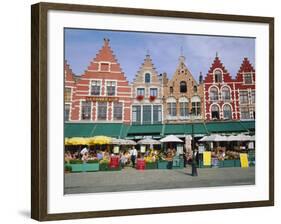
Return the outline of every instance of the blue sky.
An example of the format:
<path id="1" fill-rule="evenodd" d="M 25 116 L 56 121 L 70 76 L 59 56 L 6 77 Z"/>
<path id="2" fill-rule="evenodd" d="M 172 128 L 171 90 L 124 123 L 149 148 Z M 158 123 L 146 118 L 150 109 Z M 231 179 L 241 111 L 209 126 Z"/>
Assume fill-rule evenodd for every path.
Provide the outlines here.
<path id="1" fill-rule="evenodd" d="M 172 34 L 131 32 L 107 31 L 87 29 L 73 29 L 67 28 L 65 31 L 65 58 L 68 62 L 76 75 L 80 75 L 84 72 L 103 44 L 103 40 L 105 37 L 110 39 L 110 45 L 115 54 L 120 65 L 128 80 L 132 81 L 144 60 L 148 51 L 153 61 L 155 67 L 159 74 L 165 71 L 170 79 L 173 75 L 178 64 L 178 59 L 182 51 L 186 59 L 185 63 L 197 81 L 201 71 L 204 77 L 205 77 L 214 59 L 217 51 L 219 56 L 226 68 L 234 78 L 239 69 L 244 57 L 248 57 L 253 66 L 255 67 L 255 38 L 250 38 L 228 37 Z"/>

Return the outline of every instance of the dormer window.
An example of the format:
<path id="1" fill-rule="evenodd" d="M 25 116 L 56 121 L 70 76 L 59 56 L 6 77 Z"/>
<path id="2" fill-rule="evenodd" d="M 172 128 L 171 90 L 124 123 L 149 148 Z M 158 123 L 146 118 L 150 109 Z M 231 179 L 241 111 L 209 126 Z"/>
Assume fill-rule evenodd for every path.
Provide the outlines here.
<path id="1" fill-rule="evenodd" d="M 150 74 L 149 73 L 145 73 L 145 83 L 150 83 L 151 81 Z"/>
<path id="2" fill-rule="evenodd" d="M 107 72 L 110 70 L 109 67 L 109 63 L 100 63 L 100 71 Z"/>
<path id="3" fill-rule="evenodd" d="M 218 83 L 222 82 L 222 72 L 219 70 L 215 70 L 214 74 L 215 82 Z"/>
<path id="4" fill-rule="evenodd" d="M 250 73 L 246 73 L 245 75 L 244 73 L 244 83 L 247 84 L 252 84 L 253 83 L 252 76 Z"/>

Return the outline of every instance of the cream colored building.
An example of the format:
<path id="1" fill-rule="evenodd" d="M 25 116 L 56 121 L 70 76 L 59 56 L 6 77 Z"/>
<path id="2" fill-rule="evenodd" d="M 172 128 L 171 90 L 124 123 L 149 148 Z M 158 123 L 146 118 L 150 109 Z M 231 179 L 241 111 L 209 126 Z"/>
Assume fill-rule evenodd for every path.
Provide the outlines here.
<path id="1" fill-rule="evenodd" d="M 163 119 L 163 103 L 162 99 L 163 95 L 162 82 L 162 76 L 159 76 L 152 62 L 150 55 L 146 55 L 146 57 L 144 61 L 136 75 L 132 83 L 132 124 L 153 124 L 162 123 Z"/>
<path id="2" fill-rule="evenodd" d="M 164 110 L 164 123 L 175 123 L 190 122 L 196 120 L 204 120 L 204 93 L 203 84 L 201 80 L 200 84 L 196 81 L 189 70 L 185 64 L 185 56 L 180 56 L 179 63 L 173 76 L 171 80 L 168 80 L 165 75 L 163 78 L 164 90 L 164 98 L 163 102 Z M 202 80 L 202 76 L 200 74 L 201 78 L 200 79 Z"/>

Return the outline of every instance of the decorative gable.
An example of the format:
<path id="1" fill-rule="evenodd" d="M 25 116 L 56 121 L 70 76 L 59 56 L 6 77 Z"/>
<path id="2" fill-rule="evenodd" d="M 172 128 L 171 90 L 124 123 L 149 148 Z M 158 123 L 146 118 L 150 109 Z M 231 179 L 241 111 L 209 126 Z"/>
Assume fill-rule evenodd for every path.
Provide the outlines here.
<path id="1" fill-rule="evenodd" d="M 240 70 L 237 72 L 240 73 L 245 72 L 243 73 L 250 72 L 255 72 L 255 70 L 250 62 L 247 57 L 245 57 L 240 67 Z"/>

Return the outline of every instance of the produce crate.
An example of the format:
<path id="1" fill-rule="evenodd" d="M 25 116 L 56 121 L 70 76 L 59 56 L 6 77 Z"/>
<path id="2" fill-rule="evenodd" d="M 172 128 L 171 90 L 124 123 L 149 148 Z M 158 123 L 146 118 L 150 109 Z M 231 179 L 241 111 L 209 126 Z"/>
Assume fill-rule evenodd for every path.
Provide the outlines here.
<path id="1" fill-rule="evenodd" d="M 120 162 L 116 168 L 116 166 L 112 167 L 110 166 L 108 167 L 108 171 L 118 171 L 122 170 L 121 164 Z"/>
<path id="2" fill-rule="evenodd" d="M 213 166 L 209 165 L 207 166 L 203 164 L 203 161 L 199 160 L 199 162 L 198 167 L 201 168 L 210 168 Z"/>
<path id="3" fill-rule="evenodd" d="M 71 172 L 83 172 L 84 170 L 84 164 L 69 164 L 71 167 Z"/>
<path id="4" fill-rule="evenodd" d="M 240 160 L 234 160 L 235 162 L 235 167 L 241 167 L 241 163 Z"/>
<path id="5" fill-rule="evenodd" d="M 146 162 L 145 165 L 145 169 L 157 169 L 157 163 L 155 162 Z"/>
<path id="6" fill-rule="evenodd" d="M 223 167 L 235 167 L 235 160 L 224 160 L 223 163 Z"/>
<path id="7" fill-rule="evenodd" d="M 146 166 L 145 161 L 142 159 L 137 159 L 136 165 L 136 169 L 139 170 L 144 170 Z"/>
<path id="8" fill-rule="evenodd" d="M 119 156 L 113 156 L 115 157 L 112 156 L 110 160 L 109 167 L 113 169 L 119 168 L 120 164 L 119 165 L 120 161 Z"/>
<path id="9" fill-rule="evenodd" d="M 99 163 L 87 163 L 82 165 L 85 167 L 83 167 L 83 171 L 89 172 L 94 171 L 99 171 Z"/>
<path id="10" fill-rule="evenodd" d="M 109 169 L 109 164 L 107 163 L 100 163 L 99 166 L 99 170 L 102 171 L 108 171 Z"/>
<path id="11" fill-rule="evenodd" d="M 184 163 L 183 159 L 178 157 L 174 157 L 173 162 L 173 169 L 179 169 L 184 168 Z"/>
<path id="12" fill-rule="evenodd" d="M 168 161 L 162 160 L 160 161 L 158 161 L 157 164 L 158 169 L 167 169 Z"/>

